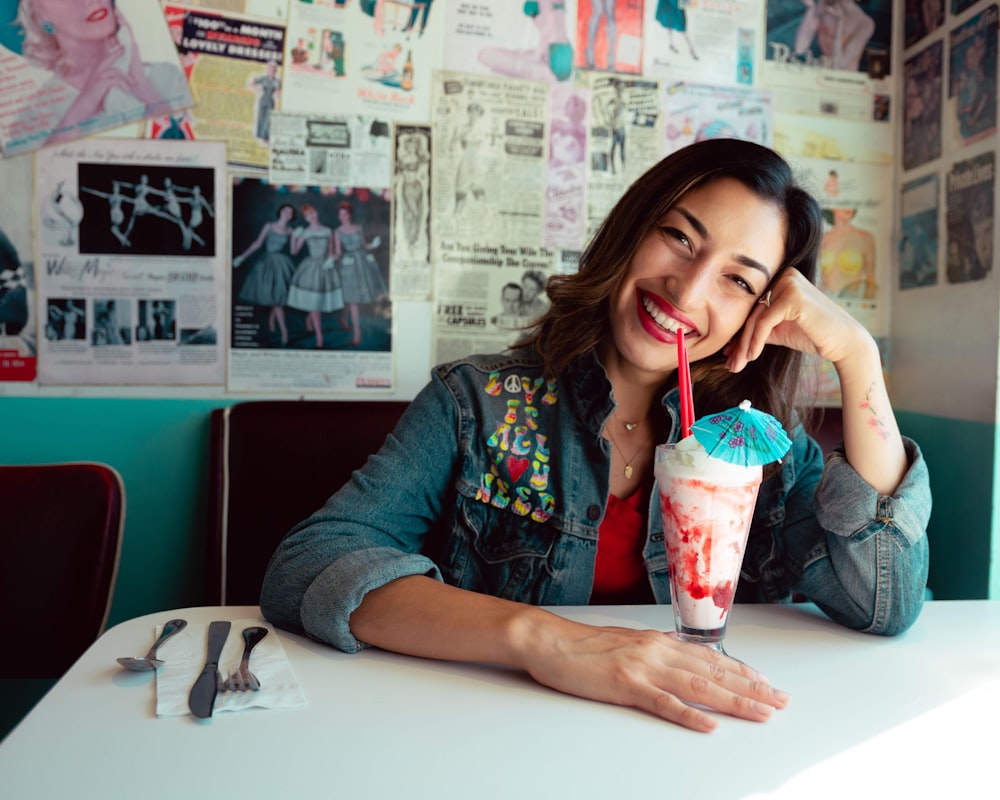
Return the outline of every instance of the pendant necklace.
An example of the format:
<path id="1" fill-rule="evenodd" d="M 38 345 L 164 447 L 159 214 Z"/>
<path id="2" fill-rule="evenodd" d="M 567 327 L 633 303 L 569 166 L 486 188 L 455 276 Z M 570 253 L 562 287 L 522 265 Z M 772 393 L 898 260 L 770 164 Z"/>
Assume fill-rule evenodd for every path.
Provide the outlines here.
<path id="1" fill-rule="evenodd" d="M 627 432 L 633 431 L 641 422 L 629 422 L 622 420 L 617 414 L 615 410 L 614 415 L 624 426 Z"/>
<path id="2" fill-rule="evenodd" d="M 614 436 L 613 432 L 609 427 L 608 431 L 612 443 L 618 451 L 620 455 L 625 462 L 624 471 L 624 476 L 627 480 L 632 478 L 634 471 L 631 463 L 636 457 L 645 447 L 649 437 L 644 438 L 642 442 L 631 457 L 626 457 L 620 446 Z"/>

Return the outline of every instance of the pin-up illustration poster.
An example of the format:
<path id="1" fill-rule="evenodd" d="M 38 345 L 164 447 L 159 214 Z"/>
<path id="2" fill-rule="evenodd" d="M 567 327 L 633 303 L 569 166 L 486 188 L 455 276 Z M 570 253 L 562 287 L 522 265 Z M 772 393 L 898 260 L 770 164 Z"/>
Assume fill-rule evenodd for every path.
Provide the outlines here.
<path id="1" fill-rule="evenodd" d="M 892 0 L 868 0 L 862 4 L 854 0 L 816 0 L 810 3 L 799 0 L 768 0 L 767 5 L 763 68 L 767 85 L 812 86 L 818 89 L 847 88 L 843 75 L 832 82 L 825 72 L 854 73 L 858 90 L 870 89 L 869 82 L 882 82 L 890 75 L 893 8 Z"/>
<path id="2" fill-rule="evenodd" d="M 514 3 L 509 0 L 471 0 L 464 2 L 447 4 L 445 70 L 551 82 L 566 81 L 572 77 L 577 58 L 574 51 L 577 11 L 577 0 L 530 0 L 524 3 Z"/>
<path id="3" fill-rule="evenodd" d="M 32 241 L 32 209 L 22 196 L 12 193 L 2 193 L 0 197 L 0 381 L 33 381 L 36 373 L 37 327 L 35 316 L 34 269 Z M 0 160 L 0 186 L 29 186 L 32 180 L 32 159 L 30 155 Z"/>
<path id="4" fill-rule="evenodd" d="M 281 110 L 296 112 L 322 112 L 387 115 L 401 122 L 426 121 L 429 117 L 432 72 L 441 66 L 442 52 L 443 10 L 429 0 L 413 0 L 405 3 L 374 0 L 308 2 L 289 0 Z"/>
<path id="5" fill-rule="evenodd" d="M 173 42 L 157 0 L 95 0 L 87 3 L 41 0 L 0 0 L 0 143 L 6 156 L 72 140 L 192 106 L 193 100 Z"/>
<path id="6" fill-rule="evenodd" d="M 643 75 L 676 81 L 680 79 L 726 86 L 736 84 L 750 85 L 755 83 L 755 65 L 759 36 L 759 20 L 763 18 L 762 0 L 732 0 L 726 3 L 682 2 L 678 0 L 646 0 L 645 9 L 643 59 Z"/>
<path id="7" fill-rule="evenodd" d="M 945 12 L 945 0 L 905 0 L 904 31 L 904 47 L 909 48 L 939 28 L 944 24 Z"/>
<path id="8" fill-rule="evenodd" d="M 949 102 L 952 139 L 955 144 L 966 145 L 993 135 L 997 129 L 997 44 L 998 6 L 994 4 L 987 7 L 964 24 L 952 30 L 949 41 Z"/>
<path id="9" fill-rule="evenodd" d="M 899 249 L 900 259 L 899 289 L 908 289 L 937 284 L 938 269 L 937 256 L 939 236 L 938 228 L 939 208 L 939 175 L 931 174 L 903 184 L 901 191 L 901 209 Z"/>
<path id="10" fill-rule="evenodd" d="M 584 69 L 637 74 L 642 70 L 643 15 L 643 0 L 579 0 L 577 12 L 575 62 L 576 66 Z"/>

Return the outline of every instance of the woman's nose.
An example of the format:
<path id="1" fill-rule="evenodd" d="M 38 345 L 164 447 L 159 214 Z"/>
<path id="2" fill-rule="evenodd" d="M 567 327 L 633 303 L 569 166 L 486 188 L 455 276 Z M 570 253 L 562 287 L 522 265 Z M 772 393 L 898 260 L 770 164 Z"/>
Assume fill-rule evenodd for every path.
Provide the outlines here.
<path id="1" fill-rule="evenodd" d="M 692 264 L 690 268 L 676 279 L 671 289 L 679 309 L 687 311 L 703 306 L 709 297 L 713 272 L 711 264 L 703 261 Z"/>

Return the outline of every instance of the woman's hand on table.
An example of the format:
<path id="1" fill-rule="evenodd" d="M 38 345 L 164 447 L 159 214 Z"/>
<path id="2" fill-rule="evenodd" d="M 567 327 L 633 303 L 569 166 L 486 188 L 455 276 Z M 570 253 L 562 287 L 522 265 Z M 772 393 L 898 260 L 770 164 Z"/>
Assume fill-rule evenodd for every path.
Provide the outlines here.
<path id="1" fill-rule="evenodd" d="M 640 709 L 695 731 L 710 732 L 719 724 L 705 709 L 717 711 L 752 721 L 764 721 L 790 701 L 787 694 L 770 686 L 766 679 L 749 666 L 707 646 L 684 642 L 661 631 L 585 625 L 560 619 L 563 624 L 545 625 L 545 629 L 555 629 L 555 636 L 543 632 L 525 651 L 525 668 L 538 683 L 573 695 Z"/>

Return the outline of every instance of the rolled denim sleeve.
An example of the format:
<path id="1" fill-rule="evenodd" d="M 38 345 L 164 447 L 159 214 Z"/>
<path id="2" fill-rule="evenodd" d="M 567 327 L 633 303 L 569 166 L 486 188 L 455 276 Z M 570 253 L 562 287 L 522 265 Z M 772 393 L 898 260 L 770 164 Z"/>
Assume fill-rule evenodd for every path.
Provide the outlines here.
<path id="1" fill-rule="evenodd" d="M 400 577 L 420 574 L 442 579 L 435 562 L 420 553 L 427 534 L 441 517 L 441 510 L 453 484 L 458 452 L 458 416 L 454 401 L 436 376 L 411 404 L 381 449 L 311 517 L 293 527 L 271 558 L 263 583 L 261 601 L 262 614 L 272 623 L 328 643 L 346 652 L 355 652 L 366 646 L 350 632 L 349 618 L 368 592 Z"/>
<path id="2" fill-rule="evenodd" d="M 796 587 L 833 619 L 850 628 L 874 634 L 894 635 L 904 631 L 917 619 L 923 603 L 928 570 L 928 545 L 926 531 L 932 506 L 927 467 L 917 444 L 903 437 L 909 467 L 893 495 L 881 495 L 852 468 L 841 450 L 829 454 L 812 498 L 815 522 L 810 524 L 807 514 L 785 531 L 789 545 L 801 567 L 801 579 Z M 797 489 L 798 496 L 789 500 L 789 511 L 805 502 L 804 494 L 809 492 L 808 485 Z M 814 523 L 820 531 L 808 530 Z"/>

